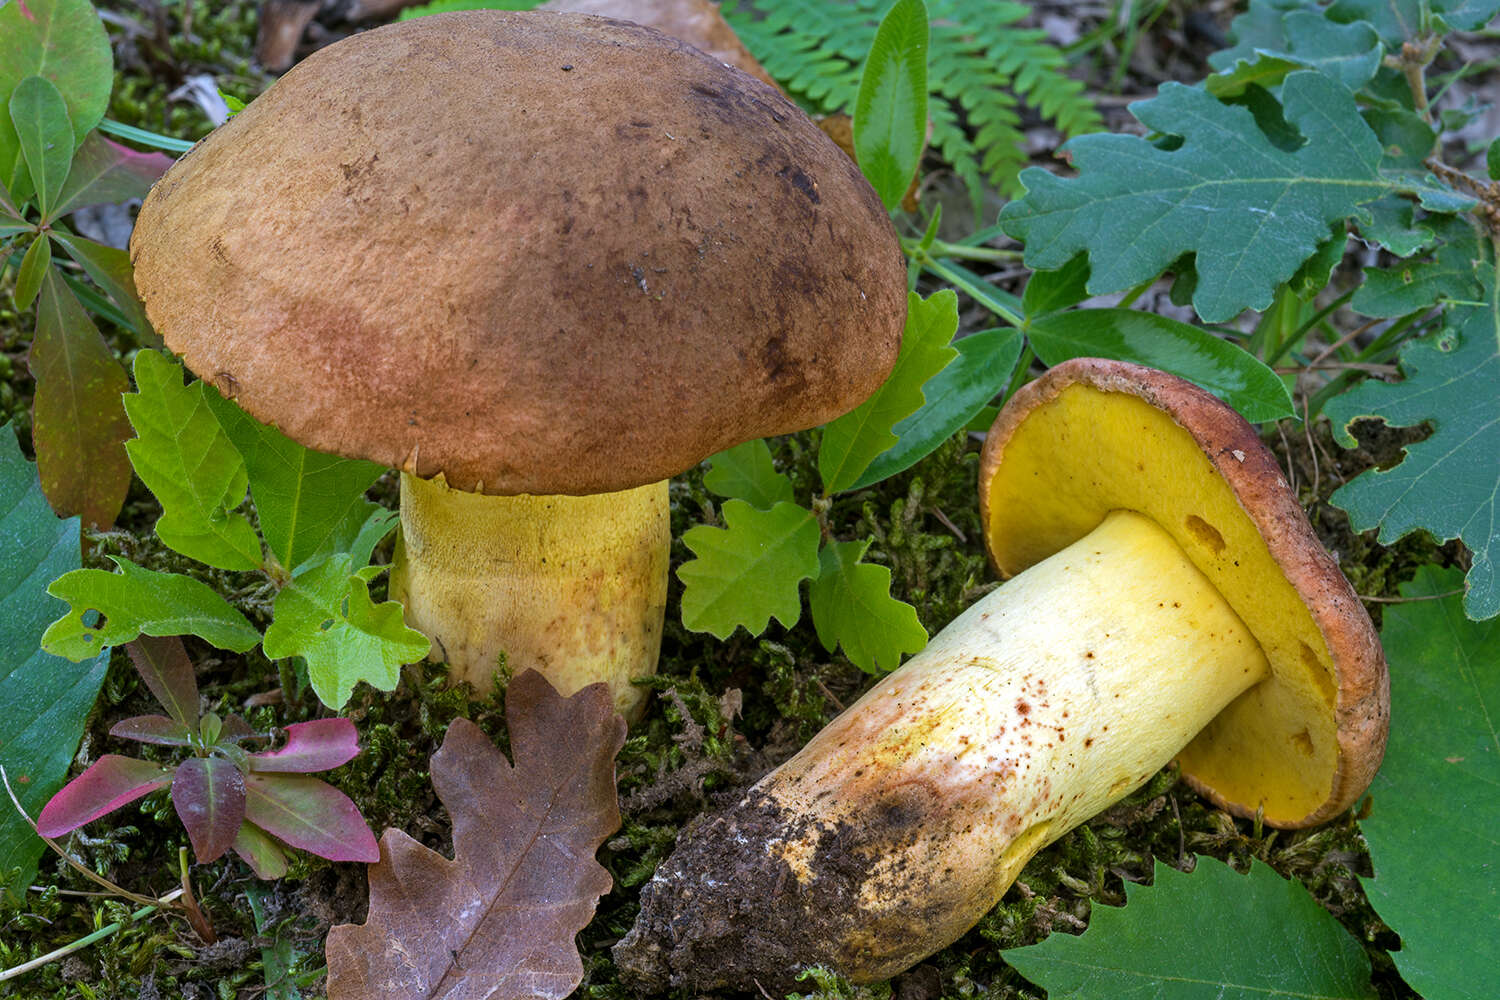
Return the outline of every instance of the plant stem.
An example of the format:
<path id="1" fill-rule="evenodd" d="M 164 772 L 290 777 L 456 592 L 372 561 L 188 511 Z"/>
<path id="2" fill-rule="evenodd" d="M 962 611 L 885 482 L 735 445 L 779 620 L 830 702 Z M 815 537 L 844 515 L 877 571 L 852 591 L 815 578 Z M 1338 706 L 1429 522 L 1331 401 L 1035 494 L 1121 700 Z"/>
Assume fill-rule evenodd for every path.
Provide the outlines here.
<path id="1" fill-rule="evenodd" d="M 163 907 L 147 905 L 141 907 L 122 920 L 114 922 L 60 948 L 14 967 L 0 971 L 0 982 L 13 979 L 51 962 L 81 950 L 116 933 L 128 924 L 136 922 Z M 159 902 L 164 905 L 175 901 L 182 891 L 178 889 L 162 897 Z"/>
<path id="2" fill-rule="evenodd" d="M 924 255 L 921 250 L 921 239 L 905 238 L 901 240 L 904 251 L 913 256 L 920 255 L 926 258 L 952 258 L 991 262 L 1006 260 L 1020 260 L 1023 252 L 933 240 Z"/>

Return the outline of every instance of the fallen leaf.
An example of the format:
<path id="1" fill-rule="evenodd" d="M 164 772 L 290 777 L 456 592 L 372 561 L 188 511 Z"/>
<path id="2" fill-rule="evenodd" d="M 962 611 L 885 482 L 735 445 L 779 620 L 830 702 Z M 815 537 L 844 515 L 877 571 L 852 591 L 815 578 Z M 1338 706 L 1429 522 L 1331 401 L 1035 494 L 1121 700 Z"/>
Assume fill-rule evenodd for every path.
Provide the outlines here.
<path id="1" fill-rule="evenodd" d="M 592 917 L 599 897 L 611 887 L 610 875 L 593 859 L 597 849 L 620 825 L 614 780 L 614 757 L 623 744 L 626 728 L 605 685 L 595 684 L 563 700 L 538 673 L 529 670 L 510 682 L 506 703 L 514 767 L 473 722 L 455 719 L 431 764 L 433 785 L 453 820 L 454 859 L 450 861 L 398 830 L 388 829 L 380 841 L 381 859 L 369 870 L 369 917 L 364 925 L 336 925 L 328 935 L 329 1000 L 451 998 L 564 998 L 582 980 L 583 968 L 573 939 Z"/>

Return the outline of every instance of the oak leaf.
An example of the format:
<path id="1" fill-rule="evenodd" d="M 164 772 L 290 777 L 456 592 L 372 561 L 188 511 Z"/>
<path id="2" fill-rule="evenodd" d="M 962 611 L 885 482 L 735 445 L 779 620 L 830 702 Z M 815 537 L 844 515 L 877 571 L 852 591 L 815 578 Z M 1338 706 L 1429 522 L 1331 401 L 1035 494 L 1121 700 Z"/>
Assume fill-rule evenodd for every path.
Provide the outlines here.
<path id="1" fill-rule="evenodd" d="M 574 991 L 584 972 L 573 938 L 592 918 L 599 897 L 611 887 L 610 876 L 593 855 L 620 823 L 614 779 L 614 757 L 623 744 L 626 728 L 605 685 L 593 685 L 564 700 L 539 674 L 529 670 L 510 682 L 506 703 L 514 767 L 473 722 L 455 719 L 431 762 L 432 783 L 453 820 L 454 860 L 447 859 L 394 828 L 382 835 L 380 861 L 369 869 L 370 910 L 366 924 L 334 926 L 327 939 L 330 1000 L 449 998 L 562 998 Z"/>

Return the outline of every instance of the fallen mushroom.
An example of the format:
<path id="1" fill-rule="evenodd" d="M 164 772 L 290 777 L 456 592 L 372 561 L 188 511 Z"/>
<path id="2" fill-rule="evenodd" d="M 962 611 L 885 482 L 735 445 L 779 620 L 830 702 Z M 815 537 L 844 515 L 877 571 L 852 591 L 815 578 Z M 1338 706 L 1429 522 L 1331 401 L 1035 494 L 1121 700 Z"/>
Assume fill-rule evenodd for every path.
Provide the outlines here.
<path id="1" fill-rule="evenodd" d="M 565 696 L 597 680 L 610 683 L 621 711 L 632 714 L 644 693 L 628 681 L 655 670 L 666 601 L 669 532 L 666 478 L 733 444 L 823 423 L 861 403 L 895 364 L 905 312 L 905 266 L 888 215 L 857 169 L 793 104 L 767 86 L 651 29 L 579 14 L 475 12 L 435 15 L 372 30 L 316 52 L 178 162 L 146 198 L 132 243 L 135 280 L 152 321 L 189 367 L 257 417 L 313 448 L 400 468 L 403 531 L 391 588 L 457 678 L 488 689 L 504 652 L 513 671 L 536 668 Z"/>
<path id="2" fill-rule="evenodd" d="M 1362 606 L 1317 539 L 1271 456 L 1246 422 L 1212 396 L 1174 377 L 1128 364 L 1083 358 L 1060 365 L 1016 394 L 992 427 L 981 462 L 981 505 L 989 553 L 1009 581 L 958 617 L 917 656 L 882 681 L 728 810 L 690 827 L 642 895 L 641 917 L 614 953 L 624 975 L 641 990 L 790 989 L 798 969 L 820 963 L 860 983 L 888 978 L 956 939 L 998 901 L 1032 854 L 1134 789 L 1175 757 L 1187 781 L 1225 810 L 1289 829 L 1321 823 L 1348 807 L 1372 779 L 1383 751 L 1388 717 L 1387 674 L 1377 637 Z"/>

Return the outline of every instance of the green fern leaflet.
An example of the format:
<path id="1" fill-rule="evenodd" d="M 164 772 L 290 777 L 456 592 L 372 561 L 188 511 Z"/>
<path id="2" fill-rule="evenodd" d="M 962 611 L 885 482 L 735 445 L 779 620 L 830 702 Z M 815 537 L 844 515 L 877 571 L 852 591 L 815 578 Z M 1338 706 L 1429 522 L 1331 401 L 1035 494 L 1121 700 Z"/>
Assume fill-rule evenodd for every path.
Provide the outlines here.
<path id="1" fill-rule="evenodd" d="M 928 0 L 931 23 L 928 73 L 931 145 L 964 181 L 976 205 L 986 183 L 1010 194 L 1018 193 L 1015 176 L 1026 163 L 1020 112 L 1023 101 L 1068 137 L 1100 129 L 1102 121 L 1080 82 L 1066 76 L 1067 56 L 1048 41 L 1043 30 L 1014 27 L 1030 10 L 1020 3 Z M 811 4 L 801 0 L 725 0 L 720 11 L 766 69 L 804 106 L 823 113 L 848 112 L 854 107 L 862 66 L 890 0 L 849 0 Z"/>

